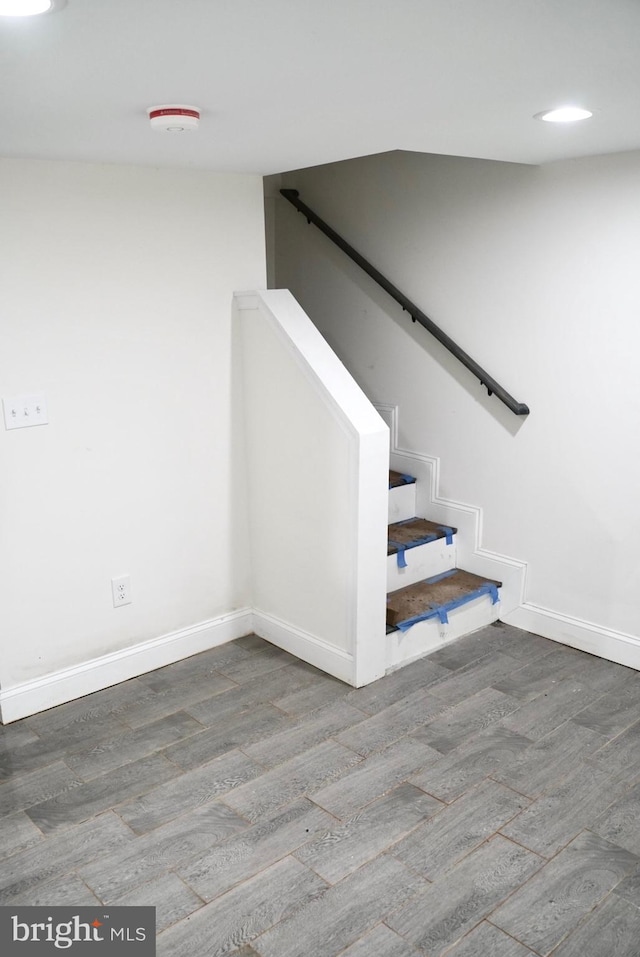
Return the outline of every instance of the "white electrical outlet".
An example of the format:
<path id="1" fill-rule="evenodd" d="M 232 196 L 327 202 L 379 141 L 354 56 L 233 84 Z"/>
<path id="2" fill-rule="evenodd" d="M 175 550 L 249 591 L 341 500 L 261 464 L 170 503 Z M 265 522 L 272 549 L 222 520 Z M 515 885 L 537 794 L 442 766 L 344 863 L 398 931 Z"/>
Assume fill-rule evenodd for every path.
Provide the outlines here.
<path id="1" fill-rule="evenodd" d="M 114 607 L 128 604 L 132 602 L 131 591 L 131 581 L 128 575 L 111 578 L 113 603 Z"/>
<path id="2" fill-rule="evenodd" d="M 3 398 L 5 426 L 7 430 L 48 424 L 46 398 L 44 394 L 25 395 Z"/>

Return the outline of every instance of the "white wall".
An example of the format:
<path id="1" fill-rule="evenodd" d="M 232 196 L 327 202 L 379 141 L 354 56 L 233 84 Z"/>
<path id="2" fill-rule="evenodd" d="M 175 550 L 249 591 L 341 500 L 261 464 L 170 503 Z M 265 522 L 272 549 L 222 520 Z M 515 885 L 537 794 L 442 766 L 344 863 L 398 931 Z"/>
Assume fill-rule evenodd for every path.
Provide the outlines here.
<path id="1" fill-rule="evenodd" d="M 514 417 L 454 360 L 282 198 L 277 204 L 277 284 L 291 289 L 372 400 L 399 406 L 400 444 L 406 449 L 440 458 L 440 496 L 483 507 L 482 546 L 527 562 L 526 605 L 531 614 L 520 624 L 611 657 L 611 643 L 626 642 L 639 666 L 640 604 L 638 600 L 640 509 L 640 458 L 636 450 L 640 405 L 637 365 L 640 352 L 640 153 L 622 154 L 534 167 L 407 153 L 391 153 L 282 175 L 282 185 L 298 188 L 302 198 L 393 281 L 532 412 L 526 420 Z"/>
<path id="2" fill-rule="evenodd" d="M 252 573 L 252 600 L 256 632 L 299 657 L 358 687 L 383 676 L 386 665 L 385 605 L 389 446 L 389 429 L 287 289 L 236 296 L 241 337 Z"/>
<path id="3" fill-rule="evenodd" d="M 49 405 L 49 426 L 7 432 L 0 428 L 1 481 L 0 616 L 0 686 L 4 691 L 29 681 L 243 609 L 249 598 L 249 569 L 243 543 L 243 476 L 232 422 L 231 309 L 233 289 L 263 286 L 265 279 L 262 185 L 260 177 L 3 159 L 0 163 L 2 214 L 0 218 L 0 395 L 45 391 Z M 113 609 L 109 579 L 122 574 L 131 575 L 133 604 Z"/>

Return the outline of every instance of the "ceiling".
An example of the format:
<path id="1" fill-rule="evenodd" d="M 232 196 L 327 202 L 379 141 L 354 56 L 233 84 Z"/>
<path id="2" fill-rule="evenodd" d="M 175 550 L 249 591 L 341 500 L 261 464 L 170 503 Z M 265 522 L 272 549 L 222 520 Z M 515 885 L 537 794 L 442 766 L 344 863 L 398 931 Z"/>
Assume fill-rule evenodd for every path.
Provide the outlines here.
<path id="1" fill-rule="evenodd" d="M 533 164 L 602 153 L 640 149 L 640 0 L 163 0 L 70 0 L 58 13 L 24 19 L 0 18 L 0 155 L 194 168 L 266 174 L 396 149 L 467 156 Z M 160 134 L 150 130 L 146 109 L 163 103 L 195 105 L 203 112 L 198 133 Z M 532 119 L 534 113 L 568 103 L 587 106 L 595 115 L 579 125 L 559 126 Z"/>

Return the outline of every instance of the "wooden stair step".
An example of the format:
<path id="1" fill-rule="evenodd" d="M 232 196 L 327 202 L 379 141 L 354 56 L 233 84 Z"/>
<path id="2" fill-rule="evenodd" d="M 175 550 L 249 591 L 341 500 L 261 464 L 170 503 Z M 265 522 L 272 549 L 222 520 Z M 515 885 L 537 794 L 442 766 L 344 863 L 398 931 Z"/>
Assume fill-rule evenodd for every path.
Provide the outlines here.
<path id="1" fill-rule="evenodd" d="M 406 622 L 416 619 L 438 618 L 443 623 L 447 621 L 448 612 L 478 597 L 489 595 L 495 602 L 498 598 L 497 589 L 501 586 L 501 582 L 487 579 L 459 569 L 454 569 L 432 578 L 407 586 L 389 594 L 387 600 L 387 626 L 392 628 L 401 627 Z"/>
<path id="2" fill-rule="evenodd" d="M 388 555 L 396 554 L 400 550 L 408 549 L 440 539 L 445 538 L 450 542 L 457 529 L 432 522 L 418 517 L 394 523 L 388 526 Z"/>
<path id="3" fill-rule="evenodd" d="M 406 474 L 393 470 L 389 470 L 389 488 L 395 488 L 410 484 L 414 484 L 416 482 L 415 478 Z"/>

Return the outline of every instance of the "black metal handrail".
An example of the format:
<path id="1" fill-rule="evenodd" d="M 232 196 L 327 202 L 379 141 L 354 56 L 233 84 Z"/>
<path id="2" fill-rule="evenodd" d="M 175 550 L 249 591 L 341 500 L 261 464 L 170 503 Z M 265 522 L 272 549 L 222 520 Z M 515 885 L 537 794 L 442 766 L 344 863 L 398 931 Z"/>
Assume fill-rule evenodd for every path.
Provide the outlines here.
<path id="1" fill-rule="evenodd" d="M 419 323 L 426 329 L 453 355 L 470 371 L 474 374 L 487 389 L 489 396 L 494 394 L 516 415 L 528 415 L 530 411 L 527 405 L 516 400 L 489 374 L 407 297 L 345 240 L 300 199 L 298 189 L 281 189 L 280 193 L 285 198 L 312 223 L 317 227 L 373 279 L 409 313 L 413 321 Z"/>

